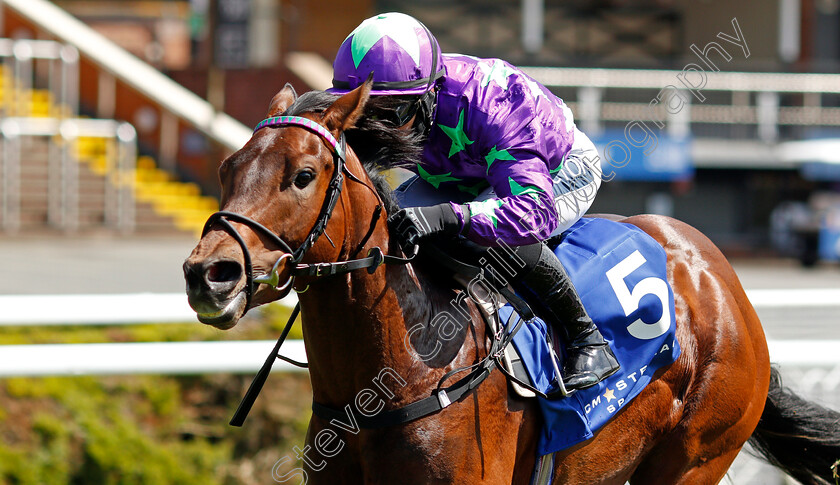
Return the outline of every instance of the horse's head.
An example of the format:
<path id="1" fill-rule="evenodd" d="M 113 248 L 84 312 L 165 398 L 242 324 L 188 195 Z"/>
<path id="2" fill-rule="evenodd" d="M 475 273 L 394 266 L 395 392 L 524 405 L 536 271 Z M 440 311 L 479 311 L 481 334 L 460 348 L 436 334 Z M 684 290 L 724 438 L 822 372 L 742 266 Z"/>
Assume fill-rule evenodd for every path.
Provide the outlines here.
<path id="1" fill-rule="evenodd" d="M 343 141 L 343 132 L 354 124 L 363 111 L 370 89 L 370 82 L 337 99 L 324 109 L 307 109 L 304 94 L 299 101 L 291 85 L 286 85 L 272 100 L 267 119 L 260 125 L 246 145 L 223 162 L 219 171 L 222 188 L 221 211 L 210 218 L 200 241 L 183 265 L 189 302 L 201 322 L 223 329 L 232 328 L 248 309 L 278 299 L 287 293 L 292 280 L 291 268 L 303 258 L 312 261 L 335 261 L 341 250 L 348 226 L 344 210 L 332 210 L 341 193 L 343 175 L 341 165 L 347 163 L 348 172 L 363 172 L 361 165 Z M 326 237 L 319 237 L 326 230 Z"/>

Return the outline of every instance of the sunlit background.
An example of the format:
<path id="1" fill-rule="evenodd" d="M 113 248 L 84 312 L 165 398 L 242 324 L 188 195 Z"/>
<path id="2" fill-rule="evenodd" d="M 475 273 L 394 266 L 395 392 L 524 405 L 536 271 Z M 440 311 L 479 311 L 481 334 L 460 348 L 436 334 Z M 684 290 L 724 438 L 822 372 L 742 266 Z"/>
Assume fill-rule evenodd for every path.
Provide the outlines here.
<path id="1" fill-rule="evenodd" d="M 781 364 L 786 383 L 810 398 L 840 409 L 840 79 L 840 0 L 649 0 L 645 1 L 437 0 L 0 0 L 0 483 L 43 484 L 244 484 L 271 483 L 274 464 L 303 444 L 311 397 L 308 376 L 278 364 L 244 428 L 230 428 L 226 423 L 289 313 L 289 300 L 266 307 L 228 334 L 199 325 L 186 304 L 180 267 L 209 215 L 218 209 L 217 169 L 222 158 L 241 147 L 266 111 L 271 97 L 288 81 L 299 93 L 330 86 L 332 58 L 341 42 L 360 21 L 378 12 L 399 11 L 416 16 L 436 35 L 444 51 L 509 60 L 563 98 L 575 114 L 576 122 L 599 146 L 607 177 L 590 212 L 665 214 L 688 222 L 710 237 L 732 261 L 766 328 L 773 361 Z M 733 484 L 780 484 L 794 481 L 741 454 L 727 478 Z"/>

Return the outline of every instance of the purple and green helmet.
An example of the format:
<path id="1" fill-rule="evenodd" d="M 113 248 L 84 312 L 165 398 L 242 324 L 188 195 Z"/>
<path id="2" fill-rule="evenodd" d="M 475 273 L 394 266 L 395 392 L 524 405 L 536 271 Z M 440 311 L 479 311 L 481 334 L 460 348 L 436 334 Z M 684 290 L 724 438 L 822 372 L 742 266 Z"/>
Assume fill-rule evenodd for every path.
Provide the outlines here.
<path id="1" fill-rule="evenodd" d="M 444 73 L 441 63 L 441 51 L 436 39 L 422 23 L 409 15 L 393 12 L 378 15 L 363 21 L 344 41 L 339 49 L 334 62 L 333 88 L 327 91 L 337 94 L 343 94 L 360 86 L 373 71 L 373 86 L 370 95 L 418 95 L 426 93 Z"/>

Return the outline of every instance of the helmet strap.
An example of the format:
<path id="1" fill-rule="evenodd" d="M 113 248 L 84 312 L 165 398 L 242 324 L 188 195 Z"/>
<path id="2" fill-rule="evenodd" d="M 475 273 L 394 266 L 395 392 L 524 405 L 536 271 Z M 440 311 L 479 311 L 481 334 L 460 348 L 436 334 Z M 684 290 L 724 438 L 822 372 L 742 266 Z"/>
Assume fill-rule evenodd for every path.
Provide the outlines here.
<path id="1" fill-rule="evenodd" d="M 436 83 L 438 78 L 437 74 L 439 61 L 438 56 L 438 44 L 436 39 L 425 25 L 418 20 L 418 22 L 423 28 L 429 40 L 429 44 L 431 48 L 432 62 L 427 85 L 427 91 L 418 99 L 419 107 L 416 120 L 413 127 L 416 133 L 423 137 L 428 135 L 434 123 L 434 118 L 437 102 L 437 92 L 439 88 Z"/>
<path id="2" fill-rule="evenodd" d="M 427 85 L 427 91 L 430 90 L 437 80 L 438 66 L 439 61 L 438 56 L 438 50 L 439 46 L 435 37 L 431 33 L 429 29 L 423 23 L 418 20 L 418 22 L 423 28 L 429 40 L 429 44 L 431 48 L 432 62 Z"/>
<path id="3" fill-rule="evenodd" d="M 419 106 L 413 128 L 417 134 L 425 137 L 428 135 L 434 123 L 434 118 L 437 102 L 437 93 L 439 89 L 436 85 L 431 90 L 420 96 L 417 102 Z"/>

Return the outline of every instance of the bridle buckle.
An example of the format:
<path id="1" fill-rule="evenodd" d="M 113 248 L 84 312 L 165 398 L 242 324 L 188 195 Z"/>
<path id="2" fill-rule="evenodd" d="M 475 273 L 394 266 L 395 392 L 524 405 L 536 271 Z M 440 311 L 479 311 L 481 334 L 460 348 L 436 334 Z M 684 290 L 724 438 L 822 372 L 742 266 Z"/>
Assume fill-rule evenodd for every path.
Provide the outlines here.
<path id="1" fill-rule="evenodd" d="M 315 276 L 317 277 L 321 277 L 325 275 L 332 265 L 329 263 L 316 263 L 315 265 L 314 263 L 315 272 Z"/>

